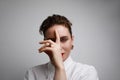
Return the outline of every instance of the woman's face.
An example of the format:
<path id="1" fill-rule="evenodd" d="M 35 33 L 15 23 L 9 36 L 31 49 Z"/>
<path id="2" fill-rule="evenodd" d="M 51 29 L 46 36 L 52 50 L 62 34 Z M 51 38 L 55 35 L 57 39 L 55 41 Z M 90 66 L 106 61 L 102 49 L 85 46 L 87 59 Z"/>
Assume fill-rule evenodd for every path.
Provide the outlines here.
<path id="1" fill-rule="evenodd" d="M 55 30 L 57 30 L 59 34 L 60 40 L 60 45 L 62 49 L 62 54 L 61 52 L 62 56 L 64 62 L 68 57 L 72 48 L 73 42 L 73 35 L 71 38 L 70 32 L 69 34 L 68 28 L 64 27 L 66 26 L 60 25 L 55 25 L 51 27 L 45 32 L 45 34 L 44 38 L 47 40 L 50 39 L 55 42 L 56 41 Z"/>

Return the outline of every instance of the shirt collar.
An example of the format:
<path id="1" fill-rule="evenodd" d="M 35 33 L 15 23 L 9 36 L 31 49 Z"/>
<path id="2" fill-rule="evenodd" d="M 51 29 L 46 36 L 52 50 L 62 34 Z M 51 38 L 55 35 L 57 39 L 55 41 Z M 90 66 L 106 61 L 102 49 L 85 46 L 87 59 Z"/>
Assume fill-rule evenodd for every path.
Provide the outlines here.
<path id="1" fill-rule="evenodd" d="M 64 62 L 64 66 L 66 71 L 73 62 L 72 58 L 71 57 L 70 55 Z M 54 67 L 52 63 L 50 61 L 48 64 L 48 70 L 49 68 L 50 72 L 53 72 L 54 71 Z"/>
<path id="2" fill-rule="evenodd" d="M 70 66 L 71 64 L 72 66 L 73 61 L 71 57 L 70 55 L 64 62 L 64 66 L 66 71 Z"/>
<path id="3" fill-rule="evenodd" d="M 46 74 L 47 79 L 49 79 L 53 78 L 55 70 L 55 69 L 52 63 L 50 61 L 47 65 Z M 70 55 L 64 62 L 65 71 L 68 71 L 67 68 L 68 70 L 73 63 L 73 61 Z"/>

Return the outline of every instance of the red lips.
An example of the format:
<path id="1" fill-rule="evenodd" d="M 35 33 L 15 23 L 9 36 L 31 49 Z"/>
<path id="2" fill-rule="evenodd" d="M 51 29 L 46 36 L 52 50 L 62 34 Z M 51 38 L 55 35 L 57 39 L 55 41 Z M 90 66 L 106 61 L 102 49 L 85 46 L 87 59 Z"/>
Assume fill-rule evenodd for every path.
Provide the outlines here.
<path id="1" fill-rule="evenodd" d="M 61 53 L 62 57 L 64 53 Z"/>

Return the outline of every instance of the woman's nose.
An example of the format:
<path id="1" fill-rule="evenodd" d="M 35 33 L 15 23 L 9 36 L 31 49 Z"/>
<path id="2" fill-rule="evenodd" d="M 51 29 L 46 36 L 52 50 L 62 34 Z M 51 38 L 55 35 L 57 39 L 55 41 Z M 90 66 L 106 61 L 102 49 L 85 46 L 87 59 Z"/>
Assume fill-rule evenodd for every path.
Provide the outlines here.
<path id="1" fill-rule="evenodd" d="M 64 46 L 61 42 L 60 45 L 60 46 L 62 50 Z"/>

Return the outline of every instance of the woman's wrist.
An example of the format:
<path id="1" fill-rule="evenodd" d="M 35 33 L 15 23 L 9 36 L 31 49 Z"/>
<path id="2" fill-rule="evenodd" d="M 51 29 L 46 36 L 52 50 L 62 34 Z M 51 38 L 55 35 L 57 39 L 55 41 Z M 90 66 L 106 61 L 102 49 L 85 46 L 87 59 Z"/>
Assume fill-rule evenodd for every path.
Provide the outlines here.
<path id="1" fill-rule="evenodd" d="M 63 63 L 62 63 L 59 65 L 55 66 L 55 69 L 60 70 L 64 70 L 65 68 Z"/>
<path id="2" fill-rule="evenodd" d="M 54 80 L 67 80 L 65 69 L 64 67 L 56 67 L 55 70 Z"/>

